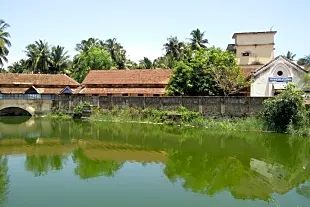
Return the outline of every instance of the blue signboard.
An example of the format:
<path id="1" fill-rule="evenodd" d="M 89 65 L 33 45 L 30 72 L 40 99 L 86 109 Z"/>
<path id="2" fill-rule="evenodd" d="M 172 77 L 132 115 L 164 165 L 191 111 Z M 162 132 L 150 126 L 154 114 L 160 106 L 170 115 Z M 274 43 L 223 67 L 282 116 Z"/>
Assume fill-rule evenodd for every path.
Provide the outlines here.
<path id="1" fill-rule="evenodd" d="M 292 77 L 288 77 L 284 78 L 280 77 L 269 77 L 269 82 L 292 82 Z"/>

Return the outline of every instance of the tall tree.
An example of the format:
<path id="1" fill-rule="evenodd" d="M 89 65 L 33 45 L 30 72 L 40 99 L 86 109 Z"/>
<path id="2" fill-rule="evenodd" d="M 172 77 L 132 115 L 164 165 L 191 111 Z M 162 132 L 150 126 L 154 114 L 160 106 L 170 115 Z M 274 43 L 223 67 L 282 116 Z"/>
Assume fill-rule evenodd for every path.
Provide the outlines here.
<path id="1" fill-rule="evenodd" d="M 30 71 L 36 73 L 48 73 L 49 71 L 49 67 L 48 63 L 49 63 L 50 52 L 50 48 L 47 42 L 40 40 L 39 41 L 35 41 L 35 43 L 27 46 L 26 47 L 27 65 Z"/>
<path id="2" fill-rule="evenodd" d="M 27 65 L 25 60 L 21 59 L 20 61 L 16 62 L 15 61 L 12 65 L 8 66 L 8 72 L 13 73 L 26 73 L 27 71 Z"/>
<path id="3" fill-rule="evenodd" d="M 173 38 L 172 36 L 167 39 L 168 42 L 163 45 L 167 56 L 170 55 L 176 59 L 177 60 L 181 60 L 183 56 L 183 50 L 185 49 L 185 45 L 182 41 L 181 43 L 176 36 L 174 37 Z"/>
<path id="4" fill-rule="evenodd" d="M 310 68 L 310 55 L 308 55 L 304 57 L 299 59 L 297 62 L 299 65 L 303 66 L 307 69 Z"/>
<path id="5" fill-rule="evenodd" d="M 95 46 L 95 47 L 98 46 L 102 45 L 103 47 L 103 41 L 102 41 L 97 38 L 90 38 L 86 40 L 82 40 L 81 43 L 76 44 L 76 46 L 75 50 L 79 52 L 88 52 L 89 50 L 90 49 Z"/>
<path id="6" fill-rule="evenodd" d="M 68 67 L 68 63 L 69 55 L 67 55 L 67 51 L 65 51 L 64 47 L 62 47 L 58 45 L 59 46 L 53 47 L 52 46 L 52 50 L 49 61 L 49 73 L 55 74 L 60 73 L 64 73 L 65 71 Z"/>
<path id="7" fill-rule="evenodd" d="M 153 61 L 153 66 L 154 68 L 167 69 L 171 69 L 175 67 L 176 63 L 175 59 L 170 55 L 166 55 L 166 56 L 159 57 Z"/>
<path id="8" fill-rule="evenodd" d="M 285 56 L 286 58 L 293 61 L 296 56 L 296 54 L 295 54 L 290 51 L 288 51 Z"/>
<path id="9" fill-rule="evenodd" d="M 102 70 L 107 70 L 112 68 L 113 66 L 113 62 L 112 58 L 110 54 L 107 50 L 102 47 L 93 47 L 86 52 L 83 52 L 75 56 L 73 62 L 73 68 L 72 77 L 79 82 L 82 82 L 87 74 L 89 70 L 93 69 Z"/>
<path id="10" fill-rule="evenodd" d="M 205 37 L 205 32 L 201 32 L 197 27 L 197 29 L 192 31 L 190 34 L 191 36 L 190 41 L 192 49 L 196 50 L 200 48 L 204 48 L 208 47 L 205 45 L 208 44 L 208 39 L 205 38 L 204 35 Z"/>
<path id="11" fill-rule="evenodd" d="M 112 38 L 105 41 L 105 47 L 110 53 L 112 58 L 116 65 L 118 69 L 125 69 L 126 59 L 126 52 L 121 44 L 117 42 L 116 38 Z"/>
<path id="12" fill-rule="evenodd" d="M 153 68 L 153 64 L 152 62 L 149 58 L 145 57 L 143 59 L 139 61 L 139 68 L 142 69 L 149 69 Z"/>
<path id="13" fill-rule="evenodd" d="M 8 47 L 12 46 L 11 45 L 11 42 L 9 41 L 10 35 L 7 31 L 6 31 L 8 27 L 11 27 L 5 21 L 0 19 L 0 66 L 3 66 L 4 64 L 4 62 L 8 62 L 7 57 L 7 56 L 9 52 Z"/>
<path id="14" fill-rule="evenodd" d="M 174 68 L 172 76 L 168 84 L 168 95 L 173 95 L 205 96 L 214 95 L 227 95 L 238 90 L 243 86 L 245 81 L 242 75 L 233 55 L 220 49 L 211 47 L 211 48 L 197 50 L 190 58 L 179 62 L 175 68 Z M 229 85 L 229 88 L 225 85 Z"/>

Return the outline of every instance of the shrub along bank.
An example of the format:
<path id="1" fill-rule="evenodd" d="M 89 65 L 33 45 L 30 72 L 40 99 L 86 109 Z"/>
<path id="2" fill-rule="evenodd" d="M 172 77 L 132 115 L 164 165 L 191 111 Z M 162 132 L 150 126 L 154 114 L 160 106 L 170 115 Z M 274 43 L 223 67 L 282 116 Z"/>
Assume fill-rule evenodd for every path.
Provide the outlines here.
<path id="1" fill-rule="evenodd" d="M 302 95 L 304 94 L 293 85 L 290 84 L 283 92 L 276 96 L 265 101 L 263 109 L 260 115 L 256 117 L 240 118 L 231 119 L 225 118 L 208 118 L 204 117 L 198 112 L 191 111 L 181 106 L 178 110 L 171 111 L 151 109 L 125 108 L 114 107 L 112 110 L 94 109 L 93 113 L 89 119 L 91 121 L 128 122 L 138 122 L 160 124 L 170 124 L 214 129 L 219 130 L 259 131 L 263 131 L 287 133 L 306 136 L 310 136 L 309 123 L 310 125 L 309 112 L 306 108 Z M 81 118 L 84 106 L 89 106 L 89 103 L 81 103 L 76 106 L 71 117 L 61 113 L 55 113 L 49 116 L 52 118 L 60 119 Z"/>
<path id="2" fill-rule="evenodd" d="M 251 117 L 246 118 L 242 119 L 214 118 L 206 118 L 202 116 L 199 112 L 194 112 L 182 107 L 175 111 L 167 111 L 152 109 L 123 108 L 114 107 L 112 110 L 105 110 L 99 109 L 95 110 L 93 114 L 90 118 L 91 121 L 100 121 L 123 122 L 135 122 L 146 123 L 178 125 L 187 126 L 191 126 L 205 128 L 209 128 L 223 130 L 231 130 L 254 131 L 262 131 L 262 123 L 259 118 Z"/>

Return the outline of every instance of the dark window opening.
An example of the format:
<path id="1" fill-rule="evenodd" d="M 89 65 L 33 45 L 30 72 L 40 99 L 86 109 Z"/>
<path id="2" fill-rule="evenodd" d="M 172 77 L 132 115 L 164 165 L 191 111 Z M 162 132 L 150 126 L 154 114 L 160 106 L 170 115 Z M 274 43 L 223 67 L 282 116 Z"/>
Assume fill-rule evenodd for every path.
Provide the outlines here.
<path id="1" fill-rule="evenodd" d="M 250 53 L 248 52 L 242 52 L 242 56 L 249 56 Z"/>
<path id="2" fill-rule="evenodd" d="M 143 94 L 138 94 L 139 97 L 140 95 L 140 97 L 145 95 Z"/>
<path id="3" fill-rule="evenodd" d="M 107 96 L 112 96 L 112 93 L 108 93 Z"/>
<path id="4" fill-rule="evenodd" d="M 161 95 L 159 94 L 153 94 L 153 96 L 157 97 Z"/>
<path id="5" fill-rule="evenodd" d="M 277 74 L 278 76 L 282 76 L 283 74 L 283 72 L 282 71 L 278 71 Z"/>
<path id="6" fill-rule="evenodd" d="M 122 94 L 122 96 L 128 96 L 127 92 L 126 94 Z"/>

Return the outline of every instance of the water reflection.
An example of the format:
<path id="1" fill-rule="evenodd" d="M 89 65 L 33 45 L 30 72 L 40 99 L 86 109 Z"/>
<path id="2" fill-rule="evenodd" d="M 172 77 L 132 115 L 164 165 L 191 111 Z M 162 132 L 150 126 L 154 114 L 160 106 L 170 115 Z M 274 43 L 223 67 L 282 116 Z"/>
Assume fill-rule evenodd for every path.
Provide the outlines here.
<path id="1" fill-rule="evenodd" d="M 63 169 L 64 163 L 67 159 L 67 156 L 65 155 L 27 155 L 26 158 L 25 165 L 25 169 L 30 172 L 31 172 L 36 176 L 40 176 L 45 175 L 50 171 L 57 170 L 55 171 Z"/>
<path id="2" fill-rule="evenodd" d="M 101 177 L 117 177 L 117 172 L 121 171 L 122 167 L 128 162 L 153 163 L 163 163 L 162 171 L 171 183 L 181 182 L 184 189 L 190 191 L 211 196 L 228 191 L 235 199 L 244 199 L 269 201 L 274 194 L 283 195 L 295 189 L 298 194 L 310 199 L 310 169 L 310 145 L 309 140 L 276 134 L 213 132 L 188 128 L 184 129 L 162 126 L 101 123 L 103 124 L 92 124 L 85 122 L 50 122 L 46 120 L 34 120 L 33 124 L 24 126 L 24 131 L 10 130 L 5 130 L 6 137 L 0 139 L 0 162 L 1 166 L 0 173 L 0 202 L 4 200 L 8 187 L 7 161 L 5 155 L 22 154 L 26 155 L 25 168 L 35 176 L 45 175 L 52 171 L 62 171 L 68 160 L 72 159 L 75 164 L 74 174 L 83 180 Z"/>
<path id="3" fill-rule="evenodd" d="M 8 192 L 9 192 L 9 180 L 8 169 L 7 162 L 8 162 L 6 157 L 0 156 L 0 205 L 4 203 L 6 201 Z"/>
<path id="4" fill-rule="evenodd" d="M 79 176 L 80 176 L 81 179 L 86 179 L 98 177 L 100 176 L 113 177 L 116 172 L 122 167 L 123 163 L 124 162 L 119 162 L 112 160 L 94 160 L 87 157 L 83 149 L 79 148 L 73 152 L 73 161 L 77 163 L 77 167 L 75 169 L 75 174 Z"/>

